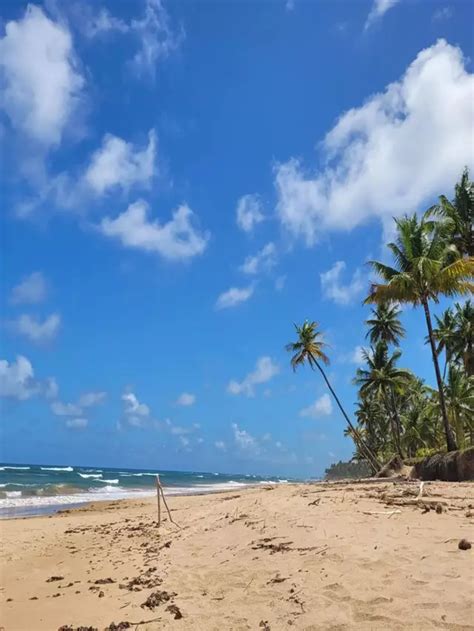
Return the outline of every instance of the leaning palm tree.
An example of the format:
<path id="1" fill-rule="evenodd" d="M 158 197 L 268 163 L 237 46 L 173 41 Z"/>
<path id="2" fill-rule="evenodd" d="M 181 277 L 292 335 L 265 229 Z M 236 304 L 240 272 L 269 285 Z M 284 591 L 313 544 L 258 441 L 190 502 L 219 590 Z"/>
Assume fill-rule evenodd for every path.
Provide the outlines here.
<path id="1" fill-rule="evenodd" d="M 462 256 L 474 256 L 474 182 L 470 180 L 467 167 L 463 173 L 461 179 L 455 186 L 455 196 L 452 202 L 447 199 L 444 195 L 440 196 L 438 204 L 428 210 L 428 214 L 436 215 L 442 218 L 446 224 L 447 229 L 453 242 L 457 247 Z"/>
<path id="2" fill-rule="evenodd" d="M 371 394 L 380 398 L 384 403 L 386 412 L 391 418 L 393 441 L 396 450 L 402 459 L 403 457 L 401 442 L 401 423 L 396 401 L 395 394 L 401 392 L 412 377 L 411 371 L 396 367 L 396 364 L 401 355 L 401 351 L 397 349 L 390 356 L 386 343 L 381 341 L 369 351 L 363 350 L 363 356 L 368 368 L 358 368 L 353 382 L 360 387 L 360 393 L 361 397 Z"/>
<path id="3" fill-rule="evenodd" d="M 327 386 L 335 400 L 345 419 L 350 429 L 351 434 L 360 451 L 368 461 L 374 471 L 379 470 L 381 466 L 375 455 L 365 442 L 358 431 L 351 422 L 348 416 L 322 368 L 321 363 L 328 365 L 329 359 L 324 350 L 326 345 L 323 341 L 321 332 L 318 329 L 318 323 L 305 321 L 302 326 L 295 325 L 297 336 L 297 341 L 290 343 L 286 346 L 286 350 L 295 354 L 290 361 L 294 371 L 300 365 L 307 363 L 314 370 L 315 367 L 319 370 Z"/>
<path id="4" fill-rule="evenodd" d="M 397 301 L 414 305 L 422 305 L 425 315 L 438 389 L 439 398 L 448 451 L 457 449 L 455 438 L 448 419 L 441 375 L 433 330 L 429 305 L 430 301 L 438 302 L 438 295 L 454 296 L 474 293 L 474 257 L 461 258 L 455 245 L 446 241 L 445 232 L 441 226 L 424 218 L 420 220 L 415 216 L 395 220 L 397 227 L 397 238 L 395 242 L 387 244 L 395 260 L 394 268 L 375 260 L 368 263 L 384 282 L 372 284 L 371 291 L 365 303 L 381 303 L 389 301 Z"/>
<path id="5" fill-rule="evenodd" d="M 381 341 L 389 344 L 399 345 L 400 338 L 405 337 L 405 330 L 401 323 L 399 318 L 401 311 L 396 304 L 382 303 L 372 310 L 372 317 L 364 323 L 369 326 L 369 330 L 365 337 L 370 339 L 371 344 L 376 344 Z"/>

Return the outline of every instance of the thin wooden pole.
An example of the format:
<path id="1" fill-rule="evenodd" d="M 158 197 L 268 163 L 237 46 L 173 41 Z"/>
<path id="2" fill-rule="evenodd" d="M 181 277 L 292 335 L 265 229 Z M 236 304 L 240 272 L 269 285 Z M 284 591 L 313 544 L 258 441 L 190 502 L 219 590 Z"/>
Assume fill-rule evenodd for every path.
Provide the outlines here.
<path id="1" fill-rule="evenodd" d="M 164 503 L 167 510 L 170 522 L 172 523 L 179 528 L 181 528 L 172 518 L 170 510 L 166 501 L 163 488 L 160 482 L 160 488 L 163 500 Z"/>
<path id="2" fill-rule="evenodd" d="M 157 498 L 157 502 L 158 522 L 158 528 L 161 524 L 161 508 L 160 491 L 161 485 L 159 475 L 156 475 L 156 482 Z"/>

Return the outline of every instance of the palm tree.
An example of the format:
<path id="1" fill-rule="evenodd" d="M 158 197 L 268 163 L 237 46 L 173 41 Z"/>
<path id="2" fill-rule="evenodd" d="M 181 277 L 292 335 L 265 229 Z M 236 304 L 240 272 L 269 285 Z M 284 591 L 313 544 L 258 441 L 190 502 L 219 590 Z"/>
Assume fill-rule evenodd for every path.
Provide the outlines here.
<path id="1" fill-rule="evenodd" d="M 439 197 L 439 203 L 428 210 L 428 214 L 440 216 L 445 222 L 453 243 L 457 246 L 461 256 L 474 256 L 474 182 L 469 179 L 469 170 L 466 168 L 463 173 L 460 180 L 455 187 L 455 199 L 451 202 L 443 195 Z"/>
<path id="2" fill-rule="evenodd" d="M 396 304 L 382 303 L 372 310 L 372 317 L 364 323 L 370 327 L 366 337 L 370 339 L 371 344 L 376 344 L 380 341 L 398 346 L 400 338 L 405 337 L 405 330 L 399 319 L 401 311 Z"/>
<path id="3" fill-rule="evenodd" d="M 465 447 L 466 435 L 468 431 L 472 442 L 474 425 L 474 377 L 468 377 L 464 371 L 455 365 L 449 367 L 448 378 L 445 388 L 445 394 L 448 411 L 451 421 L 455 429 L 458 443 L 461 447 Z"/>
<path id="4" fill-rule="evenodd" d="M 409 370 L 397 368 L 396 364 L 401 355 L 401 351 L 397 348 L 390 357 L 386 342 L 379 341 L 376 346 L 369 351 L 363 350 L 363 356 L 369 369 L 357 369 L 354 383 L 360 386 L 360 393 L 362 397 L 369 393 L 384 400 L 386 411 L 392 419 L 392 433 L 395 447 L 399 455 L 403 458 L 401 443 L 401 423 L 394 392 L 399 392 L 412 376 Z"/>
<path id="5" fill-rule="evenodd" d="M 439 318 L 435 314 L 436 326 L 433 330 L 433 335 L 438 344 L 436 351 L 437 351 L 438 356 L 445 350 L 445 363 L 443 373 L 443 379 L 445 379 L 446 371 L 448 365 L 452 361 L 454 354 L 454 347 L 456 343 L 456 321 L 452 309 L 448 307 Z M 429 343 L 429 339 L 427 339 L 425 343 Z"/>
<path id="6" fill-rule="evenodd" d="M 454 353 L 459 360 L 463 362 L 465 370 L 468 376 L 474 376 L 474 306 L 469 299 L 462 305 L 456 302 L 455 309 L 455 328 Z"/>
<path id="7" fill-rule="evenodd" d="M 354 427 L 329 381 L 320 363 L 328 365 L 330 360 L 324 351 L 326 345 L 323 341 L 322 334 L 318 329 L 318 323 L 305 321 L 302 326 L 295 325 L 297 336 L 297 341 L 287 344 L 286 350 L 295 354 L 290 361 L 294 371 L 300 365 L 307 363 L 314 370 L 315 367 L 319 370 L 327 386 L 335 400 L 345 419 L 350 429 L 351 435 L 359 448 L 360 452 L 366 457 L 372 468 L 375 471 L 379 470 L 381 466 L 372 450 L 365 443 L 357 429 Z"/>
<path id="8" fill-rule="evenodd" d="M 457 449 L 455 438 L 449 423 L 444 396 L 443 383 L 439 366 L 429 304 L 431 300 L 437 303 L 439 294 L 450 296 L 474 293 L 474 257 L 461 258 L 456 246 L 446 241 L 444 231 L 439 225 L 424 218 L 420 220 L 415 216 L 395 220 L 397 227 L 397 238 L 395 242 L 387 244 L 395 260 L 395 267 L 391 267 L 380 262 L 373 261 L 369 263 L 374 271 L 381 277 L 384 283 L 372 283 L 370 295 L 366 298 L 365 303 L 381 303 L 389 301 L 397 301 L 414 305 L 422 305 L 424 310 L 432 354 L 448 451 Z"/>

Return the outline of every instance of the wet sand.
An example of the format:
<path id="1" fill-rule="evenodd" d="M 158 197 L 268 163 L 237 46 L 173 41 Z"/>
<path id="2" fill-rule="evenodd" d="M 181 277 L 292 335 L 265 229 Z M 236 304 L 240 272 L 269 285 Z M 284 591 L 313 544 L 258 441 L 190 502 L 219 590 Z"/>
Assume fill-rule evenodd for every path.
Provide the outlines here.
<path id="1" fill-rule="evenodd" d="M 166 519 L 158 530 L 156 519 L 156 500 L 106 502 L 49 516 L 1 521 L 1 562 L 0 628 L 26 631 L 86 628 L 99 629 L 166 629 L 210 631 L 303 629 L 308 630 L 382 630 L 474 629 L 474 549 L 459 550 L 459 540 L 474 541 L 474 484 L 425 483 L 422 502 L 416 500 L 418 483 L 368 482 L 344 484 L 282 485 L 203 496 L 168 498 L 178 529 Z"/>

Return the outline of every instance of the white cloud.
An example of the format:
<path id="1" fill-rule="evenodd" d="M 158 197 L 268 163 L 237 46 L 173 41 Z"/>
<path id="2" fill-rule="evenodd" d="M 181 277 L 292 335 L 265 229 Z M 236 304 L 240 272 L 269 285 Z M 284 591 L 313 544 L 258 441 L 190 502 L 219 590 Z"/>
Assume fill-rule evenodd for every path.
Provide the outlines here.
<path id="1" fill-rule="evenodd" d="M 239 449 L 249 452 L 256 455 L 260 452 L 259 446 L 255 437 L 251 435 L 245 430 L 240 429 L 237 424 L 233 423 L 232 426 L 234 436 L 234 440 Z"/>
<path id="2" fill-rule="evenodd" d="M 47 284 L 42 272 L 33 272 L 28 276 L 23 278 L 21 282 L 12 289 L 10 299 L 11 304 L 34 304 L 42 302 L 46 298 L 47 292 Z"/>
<path id="3" fill-rule="evenodd" d="M 401 0 L 374 0 L 372 7 L 365 24 L 365 31 L 377 21 L 382 18 L 385 13 L 390 9 L 396 5 Z"/>
<path id="4" fill-rule="evenodd" d="M 143 17 L 127 22 L 110 14 L 106 9 L 101 9 L 97 15 L 92 14 L 82 19 L 82 26 L 85 33 L 88 37 L 94 37 L 106 33 L 114 32 L 131 34 L 136 37 L 139 47 L 131 62 L 131 66 L 138 75 L 149 75 L 154 78 L 158 62 L 168 57 L 180 44 L 184 36 L 184 30 L 175 31 L 171 26 L 169 16 L 160 0 L 146 0 Z"/>
<path id="5" fill-rule="evenodd" d="M 351 362 L 357 365 L 360 365 L 364 363 L 364 358 L 363 354 L 365 349 L 361 346 L 356 346 L 354 350 L 351 355 Z"/>
<path id="6" fill-rule="evenodd" d="M 384 223 L 392 222 L 392 217 L 429 205 L 438 194 L 452 189 L 464 166 L 474 166 L 471 144 L 465 140 L 471 137 L 474 124 L 474 78 L 466 71 L 461 50 L 441 40 L 434 45 L 420 52 L 399 81 L 388 86 L 384 92 L 372 96 L 361 106 L 343 114 L 321 144 L 327 166 L 313 175 L 305 173 L 301 164 L 295 158 L 276 167 L 275 181 L 278 195 L 277 212 L 282 226 L 294 236 L 304 238 L 308 245 L 313 245 L 321 232 L 329 230 L 349 230 L 376 217 Z"/>
<path id="7" fill-rule="evenodd" d="M 222 451 L 225 451 L 226 449 L 226 445 L 224 441 L 219 440 L 214 442 L 214 446 L 218 449 Z"/>
<path id="8" fill-rule="evenodd" d="M 77 429 L 84 429 L 88 424 L 88 420 L 85 418 L 73 418 L 75 419 L 70 419 L 66 420 L 66 426 L 70 428 Z"/>
<path id="9" fill-rule="evenodd" d="M 255 194 L 248 194 L 240 198 L 237 205 L 236 216 L 237 225 L 245 232 L 251 232 L 255 226 L 263 221 L 265 217 L 262 211 L 262 204 L 259 196 Z"/>
<path id="10" fill-rule="evenodd" d="M 189 448 L 190 441 L 186 436 L 180 435 L 179 438 L 179 440 L 182 446 L 189 449 L 186 450 L 188 451 L 192 451 Z"/>
<path id="11" fill-rule="evenodd" d="M 156 253 L 168 260 L 186 260 L 203 253 L 206 248 L 209 238 L 209 233 L 200 231 L 192 225 L 194 214 L 188 206 L 184 204 L 174 211 L 171 220 L 164 224 L 160 224 L 158 220 L 150 221 L 147 216 L 150 207 L 145 201 L 139 200 L 131 205 L 115 219 L 105 218 L 101 224 L 101 231 L 107 236 L 119 239 L 124 246 Z"/>
<path id="12" fill-rule="evenodd" d="M 45 382 L 44 389 L 44 395 L 46 399 L 57 399 L 59 392 L 59 387 L 55 378 L 47 378 Z"/>
<path id="13" fill-rule="evenodd" d="M 450 19 L 453 15 L 453 11 L 452 7 L 448 6 L 437 9 L 434 13 L 432 18 L 434 21 L 439 20 Z"/>
<path id="14" fill-rule="evenodd" d="M 81 395 L 78 402 L 78 405 L 83 408 L 92 407 L 103 403 L 106 397 L 106 392 L 102 391 L 97 392 L 87 392 Z"/>
<path id="15" fill-rule="evenodd" d="M 55 415 L 60 416 L 77 416 L 82 414 L 82 410 L 77 404 L 69 403 L 63 403 L 59 401 L 53 401 L 51 404 L 51 410 Z"/>
<path id="16" fill-rule="evenodd" d="M 0 360 L 0 397 L 13 398 L 20 400 L 26 400 L 39 391 L 38 385 L 35 381 L 33 368 L 29 360 L 25 356 L 18 355 L 15 361 L 10 363 L 6 360 Z"/>
<path id="17" fill-rule="evenodd" d="M 233 287 L 219 295 L 215 305 L 218 310 L 234 307 L 235 306 L 250 299 L 253 294 L 254 290 L 253 286 L 250 286 L 241 288 Z"/>
<path id="18" fill-rule="evenodd" d="M 90 164 L 84 175 L 84 183 L 97 195 L 103 195 L 119 187 L 125 190 L 130 189 L 133 185 L 149 186 L 153 177 L 156 154 L 156 138 L 154 130 L 150 130 L 148 138 L 148 145 L 141 150 L 131 144 L 116 136 L 108 134 L 103 138 L 102 145 L 92 156 Z"/>
<path id="19" fill-rule="evenodd" d="M 195 402 L 197 397 L 193 394 L 185 392 L 183 392 L 178 398 L 176 402 L 177 405 L 184 406 L 192 406 Z"/>
<path id="20" fill-rule="evenodd" d="M 332 402 L 330 396 L 326 393 L 316 400 L 314 403 L 300 411 L 300 416 L 304 417 L 317 418 L 321 416 L 327 416 L 331 414 L 332 410 Z"/>
<path id="21" fill-rule="evenodd" d="M 124 403 L 124 412 L 126 416 L 131 417 L 148 417 L 150 413 L 149 407 L 145 403 L 140 403 L 138 399 L 135 394 L 131 392 L 128 392 L 123 394 L 121 398 Z"/>
<path id="22" fill-rule="evenodd" d="M 341 280 L 341 273 L 346 269 L 346 263 L 343 261 L 337 261 L 329 270 L 320 274 L 321 285 L 324 297 L 331 300 L 340 305 L 347 305 L 353 303 L 355 299 L 361 295 L 364 289 L 368 290 L 368 279 L 357 269 L 354 273 L 351 280 L 348 284 L 344 284 Z"/>
<path id="23" fill-rule="evenodd" d="M 59 314 L 53 313 L 42 322 L 29 314 L 22 314 L 17 319 L 10 321 L 9 325 L 16 333 L 23 336 L 36 343 L 46 343 L 52 341 L 57 334 L 61 324 L 61 318 Z"/>
<path id="24" fill-rule="evenodd" d="M 263 356 L 258 359 L 254 370 L 247 375 L 241 383 L 234 380 L 230 381 L 227 387 L 227 391 L 232 394 L 237 395 L 244 394 L 249 397 L 254 395 L 255 386 L 270 381 L 274 376 L 278 374 L 280 370 L 278 365 L 268 356 Z"/>
<path id="25" fill-rule="evenodd" d="M 12 20 L 6 24 L 5 35 L 0 41 L 0 72 L 2 84 L 2 95 L 0 104 L 8 116 L 12 124 L 26 135 L 46 147 L 59 144 L 64 130 L 81 100 L 81 92 L 85 82 L 76 67 L 72 41 L 70 33 L 65 25 L 56 23 L 47 17 L 41 8 L 28 4 L 24 17 L 16 21 Z"/>
<path id="26" fill-rule="evenodd" d="M 270 242 L 264 246 L 256 255 L 247 257 L 240 269 L 244 273 L 250 275 L 255 275 L 262 271 L 266 271 L 269 270 L 276 265 L 276 248 L 274 243 Z"/>

